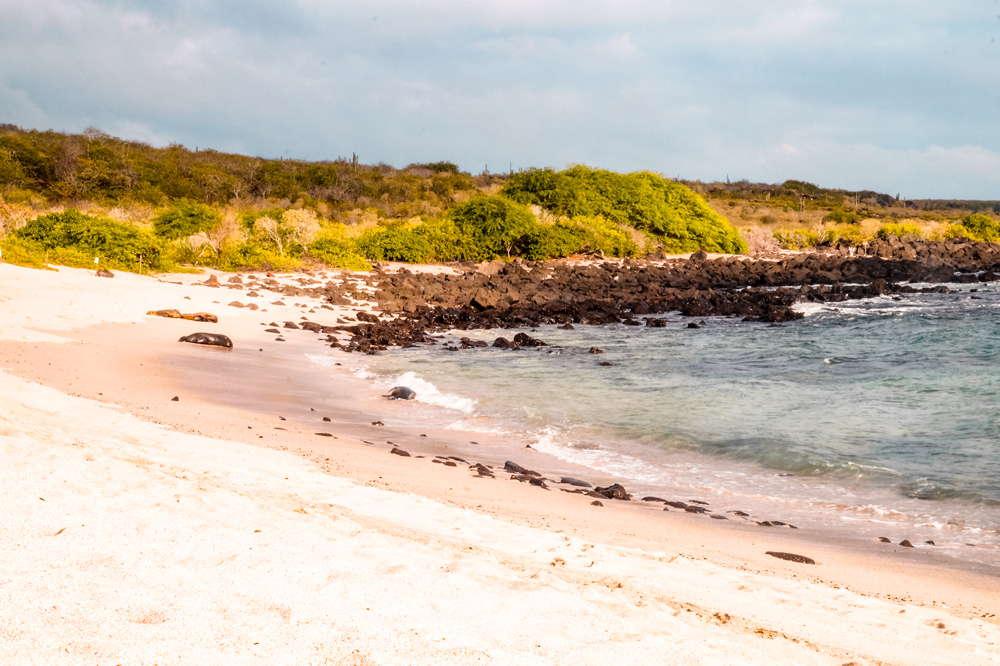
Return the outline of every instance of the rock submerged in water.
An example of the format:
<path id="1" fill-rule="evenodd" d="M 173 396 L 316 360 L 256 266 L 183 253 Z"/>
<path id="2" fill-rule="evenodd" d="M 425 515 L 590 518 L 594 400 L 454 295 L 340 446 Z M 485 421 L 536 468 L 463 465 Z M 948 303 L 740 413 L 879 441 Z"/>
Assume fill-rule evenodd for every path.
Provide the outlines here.
<path id="1" fill-rule="evenodd" d="M 231 340 L 228 336 L 220 334 L 197 332 L 180 338 L 178 341 L 213 346 L 218 346 L 231 349 L 233 348 L 233 344 Z"/>
<path id="2" fill-rule="evenodd" d="M 404 400 L 412 400 L 416 398 L 416 392 L 407 387 L 401 386 L 399 387 L 395 387 L 385 396 L 391 400 L 395 400 L 399 399 Z"/>

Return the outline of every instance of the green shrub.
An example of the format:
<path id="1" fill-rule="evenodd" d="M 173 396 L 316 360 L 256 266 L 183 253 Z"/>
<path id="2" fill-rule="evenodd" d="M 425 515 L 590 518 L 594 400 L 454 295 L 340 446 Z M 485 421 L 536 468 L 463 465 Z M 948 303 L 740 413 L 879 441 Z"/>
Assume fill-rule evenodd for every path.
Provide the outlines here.
<path id="1" fill-rule="evenodd" d="M 818 246 L 822 241 L 821 235 L 817 232 L 806 230 L 796 230 L 786 231 L 777 230 L 773 233 L 775 240 L 785 249 L 796 250 Z"/>
<path id="2" fill-rule="evenodd" d="M 454 220 L 446 218 L 433 218 L 424 221 L 413 229 L 413 233 L 423 238 L 430 247 L 431 258 L 439 262 L 476 260 L 478 250 L 472 238 L 464 235 L 460 232 Z"/>
<path id="3" fill-rule="evenodd" d="M 348 242 L 327 236 L 318 239 L 310 245 L 310 256 L 332 267 L 357 271 L 369 271 L 372 267 L 364 258 L 355 251 L 353 243 Z"/>
<path id="4" fill-rule="evenodd" d="M 992 242 L 1000 239 L 1000 223 L 988 216 L 980 213 L 974 213 L 960 220 L 960 224 L 969 232 L 969 236 L 977 240 Z"/>
<path id="5" fill-rule="evenodd" d="M 157 235 L 169 240 L 173 240 L 186 237 L 204 231 L 209 231 L 213 229 L 220 223 L 222 218 L 219 212 L 206 205 L 183 199 L 174 203 L 171 207 L 157 215 L 154 219 L 154 230 Z"/>
<path id="6" fill-rule="evenodd" d="M 2 251 L 2 262 L 9 264 L 38 269 L 45 269 L 45 249 L 39 244 L 32 241 L 13 236 L 0 239 L 0 251 Z"/>
<path id="7" fill-rule="evenodd" d="M 703 248 L 712 252 L 743 253 L 748 249 L 735 228 L 708 206 L 703 199 L 685 186 L 650 172 L 620 174 L 579 165 L 559 172 L 549 169 L 533 169 L 510 176 L 502 190 L 503 195 L 524 204 L 541 206 L 559 216 L 578 217 L 602 217 L 609 221 L 626 224 L 655 237 L 670 251 L 693 251 Z"/>
<path id="8" fill-rule="evenodd" d="M 488 260 L 500 256 L 510 257 L 519 239 L 536 229 L 537 222 L 527 206 L 499 196 L 480 196 L 452 208 L 449 214 L 460 234 L 470 239 L 473 244 L 475 256 L 469 258 L 475 260 Z"/>
<path id="9" fill-rule="evenodd" d="M 595 218 L 580 217 L 570 220 L 562 219 L 551 225 L 538 225 L 519 239 L 514 245 L 518 254 L 526 259 L 533 260 L 544 260 L 568 256 L 584 251 L 599 251 L 608 256 L 620 257 L 637 255 L 639 250 L 631 235 L 625 230 L 599 217 Z"/>
<path id="10" fill-rule="evenodd" d="M 924 233 L 921 227 L 915 224 L 909 223 L 899 224 L 901 223 L 886 223 L 881 226 L 875 234 L 876 238 L 884 240 L 891 236 L 894 236 L 902 240 L 920 240 L 924 238 Z"/>
<path id="11" fill-rule="evenodd" d="M 785 189 L 790 189 L 801 195 L 818 195 L 822 193 L 822 190 L 817 186 L 809 182 L 794 180 L 786 180 L 781 187 Z"/>
<path id="12" fill-rule="evenodd" d="M 294 258 L 286 257 L 253 243 L 247 242 L 239 242 L 223 245 L 218 258 L 218 268 L 227 271 L 256 270 L 289 270 L 300 266 L 301 262 Z"/>
<path id="13" fill-rule="evenodd" d="M 840 208 L 835 208 L 823 218 L 823 221 L 836 224 L 854 224 L 860 222 L 861 217 L 855 211 L 845 211 Z"/>
<path id="14" fill-rule="evenodd" d="M 73 209 L 62 213 L 53 213 L 36 218 L 17 231 L 14 236 L 31 241 L 48 250 L 73 250 L 58 255 L 74 261 L 80 256 L 87 256 L 91 265 L 94 257 L 101 258 L 101 267 L 122 270 L 137 270 L 141 256 L 144 265 L 154 270 L 161 269 L 161 247 L 158 239 L 149 232 L 104 218 L 92 217 Z M 57 263 L 56 255 L 50 255 L 51 263 Z"/>
<path id="15" fill-rule="evenodd" d="M 369 230 L 360 236 L 355 243 L 357 253 L 370 260 L 407 262 L 408 263 L 427 263 L 433 259 L 432 249 L 426 238 L 416 233 L 413 228 L 400 225 L 380 226 Z"/>

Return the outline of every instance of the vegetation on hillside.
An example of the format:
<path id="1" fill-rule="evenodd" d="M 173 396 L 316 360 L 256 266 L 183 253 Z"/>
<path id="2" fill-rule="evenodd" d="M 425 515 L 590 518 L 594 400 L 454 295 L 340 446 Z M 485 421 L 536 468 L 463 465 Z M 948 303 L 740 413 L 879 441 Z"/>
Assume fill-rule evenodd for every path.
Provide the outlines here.
<path id="1" fill-rule="evenodd" d="M 886 234 L 928 238 L 963 236 L 985 240 L 1000 239 L 1000 229 L 986 201 L 968 208 L 915 206 L 890 195 L 825 189 L 794 179 L 778 185 L 676 181 L 648 172 L 621 174 L 580 165 L 563 170 L 533 169 L 509 175 L 468 174 L 447 160 L 404 167 L 360 164 L 357 157 L 321 162 L 250 157 L 174 145 L 164 148 L 123 140 L 93 129 L 77 135 L 0 125 L 0 248 L 6 261 L 38 266 L 48 263 L 90 267 L 100 257 L 101 266 L 126 270 L 175 270 L 188 265 L 228 269 L 289 269 L 316 262 L 355 270 L 370 268 L 370 261 L 440 262 L 519 258 L 541 260 L 588 252 L 626 258 L 658 250 L 669 253 L 699 250 L 736 253 L 776 244 L 792 248 L 844 242 L 856 244 Z"/>
<path id="2" fill-rule="evenodd" d="M 359 164 L 357 157 L 326 162 L 273 160 L 172 146 L 163 148 L 122 140 L 92 128 L 81 135 L 26 130 L 0 125 L 0 237 L 9 260 L 16 244 L 16 255 L 37 264 L 70 255 L 74 266 L 86 255 L 100 256 L 106 265 L 127 268 L 140 263 L 156 271 L 183 264 L 214 266 L 228 270 L 244 268 L 286 269 L 314 261 L 351 269 L 368 268 L 368 261 L 443 262 L 522 257 L 541 260 L 589 251 L 614 256 L 635 256 L 658 248 L 670 252 L 697 250 L 737 252 L 746 250 L 735 229 L 684 186 L 648 172 L 624 175 L 580 166 L 563 171 L 533 170 L 508 177 L 486 174 L 472 176 L 447 161 L 410 165 L 404 169 Z M 530 184 L 537 173 L 555 179 L 556 197 L 539 197 Z M 103 240 L 73 232 L 88 224 Z"/>

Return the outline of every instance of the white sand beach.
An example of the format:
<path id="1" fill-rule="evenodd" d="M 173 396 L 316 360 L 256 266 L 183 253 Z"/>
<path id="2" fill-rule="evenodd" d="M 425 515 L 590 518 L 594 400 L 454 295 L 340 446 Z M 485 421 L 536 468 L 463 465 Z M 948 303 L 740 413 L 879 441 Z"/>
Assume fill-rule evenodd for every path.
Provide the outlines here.
<path id="1" fill-rule="evenodd" d="M 277 381 L 284 346 L 261 343 L 261 323 L 299 318 L 307 308 L 271 305 L 273 293 L 255 300 L 266 313 L 226 305 L 244 294 L 198 286 L 207 275 L 141 276 L 121 273 L 109 280 L 75 268 L 44 272 L 0 264 L 0 516 L 0 664 L 154 665 L 181 664 L 436 664 L 973 665 L 1000 664 L 1000 579 L 992 572 L 959 569 L 921 549 L 882 555 L 852 551 L 792 532 L 759 533 L 610 499 L 598 508 L 587 498 L 498 479 L 473 479 L 465 466 L 446 467 L 415 456 L 447 450 L 449 434 L 431 434 L 439 450 L 420 450 L 417 435 L 396 430 L 412 457 L 392 456 L 383 441 L 366 445 L 367 413 L 391 413 L 400 406 L 366 400 L 364 384 L 345 371 L 329 380 L 342 389 L 330 398 L 326 438 L 301 424 L 309 405 L 297 405 L 292 379 Z M 235 342 L 233 351 L 178 343 L 178 336 L 197 330 L 225 333 Z M 165 308 L 217 314 L 218 325 L 149 316 L 145 312 Z M 766 551 L 796 552 L 817 560 L 815 566 L 774 559 Z M 314 322 L 334 319 L 353 308 L 322 309 L 310 300 Z M 525 453 L 534 466 L 545 467 L 543 454 Z M 228 386 L 234 395 L 208 400 Z"/>

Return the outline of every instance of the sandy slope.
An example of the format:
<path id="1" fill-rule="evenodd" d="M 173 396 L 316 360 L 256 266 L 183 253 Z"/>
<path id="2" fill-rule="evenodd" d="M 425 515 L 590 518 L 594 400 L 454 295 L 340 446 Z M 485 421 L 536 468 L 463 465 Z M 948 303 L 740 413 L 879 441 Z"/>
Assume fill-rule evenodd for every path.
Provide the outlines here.
<path id="1" fill-rule="evenodd" d="M 132 416 L 125 409 L 66 394 L 4 372 L 0 372 L 0 562 L 0 663 L 35 664 L 488 664 L 848 664 L 1000 664 L 1000 629 L 991 621 L 936 605 L 895 602 L 892 596 L 933 596 L 951 606 L 974 599 L 980 609 L 994 599 L 983 581 L 984 598 L 966 597 L 929 569 L 919 578 L 882 574 L 889 593 L 876 597 L 818 581 L 803 565 L 779 564 L 781 573 L 758 573 L 746 540 L 678 521 L 678 541 L 639 549 L 604 522 L 584 521 L 576 496 L 545 495 L 556 529 L 539 529 L 539 499 L 520 484 L 488 481 L 461 489 L 441 466 L 363 448 L 343 448 L 344 467 L 354 480 L 325 473 L 320 465 L 295 454 L 230 440 L 197 436 Z M 82 271 L 39 272 L 0 265 L 0 335 L 22 342 L 52 340 L 50 331 L 112 321 L 143 322 L 145 310 L 190 296 L 192 309 L 212 309 L 231 319 L 234 337 L 248 334 L 259 318 L 221 306 L 218 290 L 167 284 L 134 276 L 99 281 Z M 745 561 L 755 566 L 723 566 L 696 555 L 698 542 L 731 546 L 728 562 Z M 608 507 L 601 516 L 630 531 L 635 512 Z M 507 521 L 485 514 L 500 501 L 509 513 L 534 514 L 534 520 Z M 843 556 L 830 552 L 816 566 L 851 571 Z M 219 418 L 236 438 L 237 416 L 219 412 Z M 46 345 L 24 357 L 41 366 Z M 106 381 L 127 381 L 105 362 Z M 82 385 L 96 370 L 81 358 Z M 433 492 L 443 482 L 456 489 L 456 497 Z M 135 385 L 137 396 L 152 389 Z"/>

